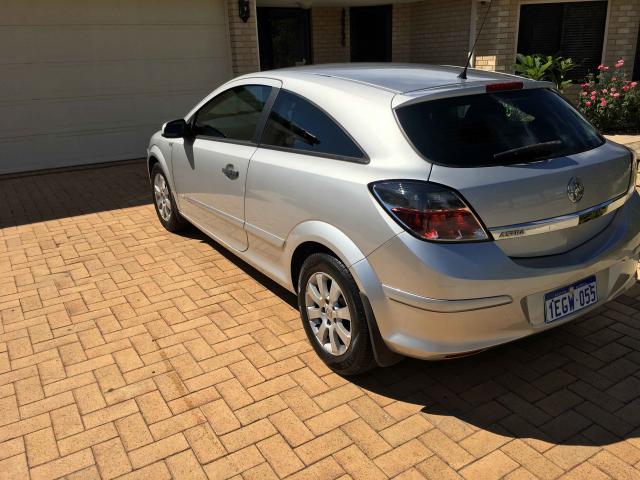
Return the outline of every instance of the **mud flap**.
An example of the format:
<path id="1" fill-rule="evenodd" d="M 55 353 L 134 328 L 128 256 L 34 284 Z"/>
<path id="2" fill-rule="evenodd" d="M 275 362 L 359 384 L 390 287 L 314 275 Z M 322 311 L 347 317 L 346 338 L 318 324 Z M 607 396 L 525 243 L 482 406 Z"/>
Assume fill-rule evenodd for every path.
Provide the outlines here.
<path id="1" fill-rule="evenodd" d="M 405 358 L 401 355 L 396 353 L 389 349 L 382 338 L 371 306 L 367 296 L 364 293 L 360 292 L 360 296 L 364 307 L 369 331 L 371 344 L 373 349 L 374 357 L 379 367 L 389 367 L 399 362 Z"/>

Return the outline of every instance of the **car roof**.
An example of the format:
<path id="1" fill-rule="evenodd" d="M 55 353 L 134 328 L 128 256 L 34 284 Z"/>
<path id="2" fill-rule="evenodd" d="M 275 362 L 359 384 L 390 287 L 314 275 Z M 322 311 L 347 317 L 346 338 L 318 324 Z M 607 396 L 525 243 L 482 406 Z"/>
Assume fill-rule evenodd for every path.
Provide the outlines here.
<path id="1" fill-rule="evenodd" d="M 459 87 L 463 84 L 484 84 L 499 81 L 511 81 L 515 78 L 523 79 L 512 75 L 473 69 L 469 69 L 466 81 L 458 78 L 463 67 L 410 64 L 378 63 L 345 63 L 339 64 L 313 65 L 260 72 L 260 76 L 268 76 L 282 79 L 294 77 L 298 79 L 304 76 L 306 80 L 318 84 L 322 84 L 324 78 L 331 78 L 364 84 L 386 90 L 395 93 L 406 93 L 421 90 L 445 87 Z"/>

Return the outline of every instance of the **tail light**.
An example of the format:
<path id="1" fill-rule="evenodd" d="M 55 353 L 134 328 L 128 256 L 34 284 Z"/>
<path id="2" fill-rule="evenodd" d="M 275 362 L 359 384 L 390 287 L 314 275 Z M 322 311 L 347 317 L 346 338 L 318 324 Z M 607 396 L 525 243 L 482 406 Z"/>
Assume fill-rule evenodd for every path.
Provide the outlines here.
<path id="1" fill-rule="evenodd" d="M 447 242 L 488 240 L 489 236 L 479 220 L 460 196 L 451 190 L 439 185 L 413 180 L 396 180 L 373 183 L 370 187 L 375 197 L 394 220 L 414 235 L 424 240 Z"/>

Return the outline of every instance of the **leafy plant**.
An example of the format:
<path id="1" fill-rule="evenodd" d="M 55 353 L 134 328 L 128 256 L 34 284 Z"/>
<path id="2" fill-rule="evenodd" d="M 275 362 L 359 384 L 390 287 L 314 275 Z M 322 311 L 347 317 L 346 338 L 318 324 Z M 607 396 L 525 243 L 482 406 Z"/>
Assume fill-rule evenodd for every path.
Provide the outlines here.
<path id="1" fill-rule="evenodd" d="M 541 55 L 525 55 L 518 53 L 516 57 L 516 63 L 514 66 L 515 71 L 521 75 L 534 80 L 544 80 L 548 74 L 547 71 L 552 67 L 553 63 L 552 56 L 545 57 Z"/>
<path id="2" fill-rule="evenodd" d="M 537 54 L 533 55 L 525 55 L 520 53 L 516 55 L 516 62 L 514 66 L 515 71 L 522 76 L 535 80 L 547 80 L 554 83 L 558 91 L 562 93 L 565 87 L 571 84 L 571 80 L 567 80 L 567 73 L 575 67 L 575 62 L 570 58 L 566 58 L 559 56 L 550 56 Z"/>
<path id="3" fill-rule="evenodd" d="M 585 82 L 581 85 L 582 91 L 580 95 L 578 109 L 598 128 L 605 133 L 640 133 L 640 89 L 637 82 L 630 80 L 624 68 L 624 59 L 620 59 L 611 67 L 604 65 L 599 65 L 597 74 L 590 73 Z"/>

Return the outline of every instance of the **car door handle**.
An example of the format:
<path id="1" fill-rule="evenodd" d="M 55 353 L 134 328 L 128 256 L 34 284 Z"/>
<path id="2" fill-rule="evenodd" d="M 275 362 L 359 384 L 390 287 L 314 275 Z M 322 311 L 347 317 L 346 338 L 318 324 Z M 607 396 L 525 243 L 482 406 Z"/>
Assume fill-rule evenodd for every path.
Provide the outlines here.
<path id="1" fill-rule="evenodd" d="M 232 164 L 227 164 L 226 167 L 222 168 L 222 171 L 229 179 L 234 180 L 238 178 L 239 177 L 239 173 L 238 171 L 234 169 L 234 165 Z"/>

